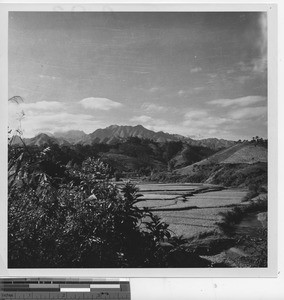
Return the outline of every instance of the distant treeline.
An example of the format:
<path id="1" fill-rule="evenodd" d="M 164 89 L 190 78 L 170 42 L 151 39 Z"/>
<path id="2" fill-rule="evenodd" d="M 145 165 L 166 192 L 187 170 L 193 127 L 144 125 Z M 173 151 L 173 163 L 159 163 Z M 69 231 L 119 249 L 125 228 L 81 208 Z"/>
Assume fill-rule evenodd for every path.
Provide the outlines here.
<path id="1" fill-rule="evenodd" d="M 148 176 L 158 171 L 165 171 L 192 164 L 205 158 L 215 153 L 217 151 L 206 147 L 189 145 L 181 141 L 173 141 L 162 143 L 136 137 L 130 137 L 124 142 L 113 144 L 94 143 L 91 145 L 85 145 L 77 144 L 69 146 L 50 143 L 40 146 L 30 146 L 24 145 L 11 146 L 10 153 L 17 151 L 23 147 L 27 148 L 30 153 L 35 157 L 45 149 L 45 157 L 43 161 L 43 167 L 48 174 L 52 176 L 65 177 L 65 166 L 80 166 L 84 160 L 90 157 L 95 158 L 99 158 L 110 165 L 113 175 L 118 176 L 129 173 L 136 174 L 139 176 Z"/>
<path id="2" fill-rule="evenodd" d="M 239 143 L 244 143 L 248 142 L 253 144 L 265 147 L 267 147 L 268 143 L 268 140 L 266 139 L 260 138 L 262 137 L 255 136 L 254 138 L 253 136 L 251 140 L 243 140 L 239 139 L 238 142 Z"/>

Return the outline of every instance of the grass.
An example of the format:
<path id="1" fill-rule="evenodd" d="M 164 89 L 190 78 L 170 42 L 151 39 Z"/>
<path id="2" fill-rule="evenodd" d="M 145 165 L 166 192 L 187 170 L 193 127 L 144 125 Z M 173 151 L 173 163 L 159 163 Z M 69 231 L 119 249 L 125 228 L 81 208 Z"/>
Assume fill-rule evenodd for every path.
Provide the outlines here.
<path id="1" fill-rule="evenodd" d="M 216 229 L 211 229 L 209 230 L 197 233 L 187 239 L 189 243 L 190 242 L 194 242 L 194 241 L 202 239 L 213 236 L 218 236 L 219 233 L 218 232 Z"/>
<path id="2" fill-rule="evenodd" d="M 231 210 L 224 212 L 218 213 L 222 217 L 221 221 L 220 221 L 216 223 L 221 231 L 228 235 L 232 235 L 234 233 L 235 225 L 241 222 L 241 221 L 245 215 L 245 214 L 249 213 L 260 212 L 266 212 L 267 210 L 267 196 L 266 196 L 253 201 L 252 201 L 247 205 L 239 207 L 235 207 Z"/>
<path id="3" fill-rule="evenodd" d="M 215 163 L 200 165 L 197 164 L 189 166 L 187 170 L 184 170 L 184 172 L 180 172 L 181 169 L 175 172 L 180 175 L 180 182 L 203 182 L 230 187 L 248 187 L 253 184 L 259 186 L 263 186 L 267 185 L 267 163 L 263 162 L 258 162 L 253 164 L 240 163 L 236 164 L 221 164 Z"/>
<path id="4" fill-rule="evenodd" d="M 138 205 L 140 207 L 153 207 L 163 209 L 163 208 L 172 209 L 190 208 L 195 207 L 197 208 L 216 207 L 241 204 L 242 198 L 245 194 L 245 191 L 228 190 L 216 191 L 209 188 L 203 192 L 201 189 L 196 191 L 196 194 L 191 192 L 187 195 L 185 192 L 175 191 L 176 195 L 172 194 L 174 191 L 163 192 L 157 190 L 156 193 L 150 193 L 141 191 L 142 197 L 140 198 L 141 200 Z M 166 194 L 169 193 L 169 195 Z"/>
<path id="5" fill-rule="evenodd" d="M 169 230 L 175 234 L 182 236 L 188 241 L 182 246 L 198 255 L 217 255 L 223 253 L 226 257 L 229 266 L 246 267 L 265 267 L 267 262 L 267 250 L 264 227 L 254 229 L 260 232 L 255 236 L 247 235 L 243 233 L 235 230 L 237 224 L 241 222 L 243 218 L 247 214 L 267 211 L 267 197 L 261 197 L 256 200 L 252 200 L 246 203 L 241 203 L 247 191 L 238 189 L 226 189 L 221 191 L 211 191 L 207 194 L 200 193 L 187 198 L 186 202 L 179 201 L 173 205 L 173 201 L 169 200 L 168 201 L 162 200 L 163 195 L 159 194 L 162 191 L 155 191 L 162 198 L 159 200 L 142 201 L 140 205 L 147 204 L 146 206 L 152 204 L 158 207 L 170 209 L 169 211 L 155 211 L 156 214 L 169 224 Z M 249 255 L 244 257 L 239 257 L 228 251 L 232 247 L 236 247 Z M 180 208 L 190 205 L 195 205 L 200 206 L 199 209 L 184 210 L 176 211 L 171 208 Z M 266 192 L 261 187 L 249 186 L 250 192 L 256 189 L 260 193 Z M 154 186 L 151 186 L 151 192 L 153 192 Z M 207 209 L 206 205 L 213 205 Z M 182 189 L 182 184 L 177 186 Z M 166 186 L 160 186 L 161 190 Z M 215 207 L 219 205 L 223 207 Z M 164 207 L 168 204 L 170 206 Z"/>
<path id="6" fill-rule="evenodd" d="M 222 222 L 218 223 L 219 229 L 228 236 L 231 236 L 235 241 L 235 247 L 241 251 L 247 254 L 244 256 L 238 256 L 234 257 L 231 252 L 226 254 L 227 257 L 235 267 L 252 267 L 256 268 L 261 267 L 267 267 L 267 226 L 261 227 L 256 227 L 248 228 L 249 232 L 245 229 L 241 227 L 236 231 L 236 224 L 240 223 L 244 217 L 252 213 L 267 212 L 267 197 L 263 197 L 256 200 L 251 201 L 248 205 L 242 207 L 241 209 L 235 208 L 233 210 L 223 214 Z"/>
<path id="7" fill-rule="evenodd" d="M 242 200 L 242 202 L 245 202 L 250 200 L 256 197 L 262 193 L 267 193 L 267 188 L 263 186 L 255 184 L 250 184 L 248 188 L 249 190 L 245 196 Z"/>
<path id="8" fill-rule="evenodd" d="M 163 195 L 154 200 L 146 200 L 137 203 L 137 207 L 148 207 L 167 222 L 172 230 L 177 234 L 182 234 L 187 237 L 189 237 L 195 234 L 199 234 L 210 229 L 217 230 L 218 228 L 215 224 L 219 219 L 220 217 L 218 213 L 231 210 L 232 206 L 239 205 L 243 196 L 245 195 L 245 191 L 232 189 L 228 190 L 219 191 L 210 191 L 207 193 L 202 193 L 194 195 L 185 199 L 185 201 L 181 198 L 177 200 L 165 200 Z M 178 185 L 179 188 L 182 188 L 182 185 Z M 164 187 L 158 186 L 159 189 Z M 149 190 L 147 186 L 145 190 Z M 169 187 L 167 184 L 167 190 Z M 211 208 L 207 208 L 208 205 Z"/>

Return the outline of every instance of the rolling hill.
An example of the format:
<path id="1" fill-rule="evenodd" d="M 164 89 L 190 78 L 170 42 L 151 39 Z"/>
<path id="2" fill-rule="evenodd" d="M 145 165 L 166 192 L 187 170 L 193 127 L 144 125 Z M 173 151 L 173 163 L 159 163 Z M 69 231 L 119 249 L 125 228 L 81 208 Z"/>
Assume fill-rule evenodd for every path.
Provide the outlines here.
<path id="1" fill-rule="evenodd" d="M 252 164 L 260 162 L 264 162 L 267 163 L 267 150 L 264 146 L 254 145 L 248 142 L 243 143 L 238 143 L 230 147 L 220 151 L 207 158 L 200 161 L 192 165 L 176 170 L 177 174 L 186 175 L 191 174 L 194 169 L 199 166 L 203 166 L 215 164 L 239 164 L 243 163 L 248 164 Z"/>
<path id="2" fill-rule="evenodd" d="M 201 146 L 209 148 L 215 150 L 226 148 L 230 147 L 236 143 L 233 141 L 223 139 L 211 138 L 206 138 L 208 139 L 195 140 L 191 140 L 190 144 L 194 146 Z"/>
<path id="3" fill-rule="evenodd" d="M 216 184 L 221 184 L 227 186 L 249 186 L 250 184 L 267 185 L 267 148 L 264 146 L 249 142 L 245 142 L 241 143 L 238 143 L 226 149 L 220 151 L 200 161 L 185 167 L 174 170 L 175 175 L 180 176 L 191 182 L 202 182 Z"/>

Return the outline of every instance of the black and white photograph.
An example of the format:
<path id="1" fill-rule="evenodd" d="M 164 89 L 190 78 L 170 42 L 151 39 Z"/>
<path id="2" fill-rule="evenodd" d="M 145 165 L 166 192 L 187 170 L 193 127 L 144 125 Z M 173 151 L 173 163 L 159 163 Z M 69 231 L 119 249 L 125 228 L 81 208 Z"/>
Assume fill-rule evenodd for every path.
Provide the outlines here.
<path id="1" fill-rule="evenodd" d="M 266 11 L 73 11 L 10 11 L 8 15 L 8 186 L 8 234 L 7 241 L 8 269 L 147 268 L 268 268 L 268 209 L 270 201 L 277 201 L 268 197 L 268 105 L 268 24 Z"/>

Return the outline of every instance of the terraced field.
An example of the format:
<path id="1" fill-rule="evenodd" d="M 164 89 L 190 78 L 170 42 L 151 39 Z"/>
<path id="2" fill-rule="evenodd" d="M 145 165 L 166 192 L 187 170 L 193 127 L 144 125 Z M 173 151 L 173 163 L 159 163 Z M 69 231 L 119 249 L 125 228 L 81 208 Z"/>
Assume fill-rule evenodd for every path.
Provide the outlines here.
<path id="1" fill-rule="evenodd" d="M 182 235 L 188 237 L 208 231 L 212 231 L 217 228 L 216 223 L 220 218 L 219 213 L 224 212 L 232 208 L 233 205 L 240 204 L 247 191 L 239 189 L 223 189 L 217 186 L 212 185 L 194 184 L 139 184 L 138 186 L 142 195 L 141 202 L 137 203 L 137 207 L 147 207 L 156 214 L 160 216 L 163 220 L 170 225 L 168 228 L 178 235 Z"/>

